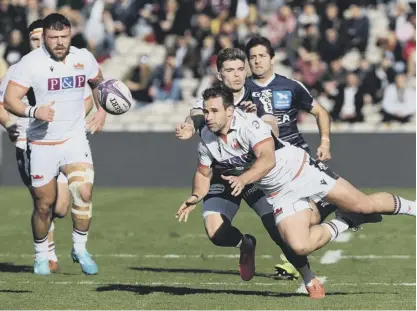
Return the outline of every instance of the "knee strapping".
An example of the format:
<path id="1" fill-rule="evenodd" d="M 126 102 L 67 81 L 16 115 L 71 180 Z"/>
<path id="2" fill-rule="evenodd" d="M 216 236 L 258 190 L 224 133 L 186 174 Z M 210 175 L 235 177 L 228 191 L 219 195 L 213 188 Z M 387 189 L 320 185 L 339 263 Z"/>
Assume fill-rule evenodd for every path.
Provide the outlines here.
<path id="1" fill-rule="evenodd" d="M 94 172 L 92 169 L 88 169 L 84 171 L 76 171 L 71 173 L 67 175 L 68 180 L 69 190 L 71 192 L 73 199 L 73 203 L 71 212 L 75 215 L 76 218 L 83 219 L 88 219 L 92 217 L 92 205 L 91 201 L 84 201 L 82 194 L 82 189 L 83 185 L 90 183 L 92 184 L 94 180 Z"/>

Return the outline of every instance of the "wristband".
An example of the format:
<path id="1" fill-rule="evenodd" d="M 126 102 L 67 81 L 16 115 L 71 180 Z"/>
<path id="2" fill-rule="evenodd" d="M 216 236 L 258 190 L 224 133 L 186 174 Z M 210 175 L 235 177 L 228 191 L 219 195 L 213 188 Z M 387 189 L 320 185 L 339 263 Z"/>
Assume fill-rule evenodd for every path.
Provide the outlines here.
<path id="1" fill-rule="evenodd" d="M 198 200 L 199 198 L 199 196 L 195 194 L 190 195 L 193 196 L 195 196 Z"/>
<path id="2" fill-rule="evenodd" d="M 35 118 L 36 120 L 35 114 L 38 108 L 39 107 L 37 107 L 33 109 L 33 113 L 32 118 Z"/>
<path id="3" fill-rule="evenodd" d="M 28 105 L 25 109 L 24 114 L 25 117 L 30 117 L 30 113 L 33 107 L 29 106 Z"/>
<path id="4" fill-rule="evenodd" d="M 321 140 L 325 140 L 329 142 L 330 142 L 330 139 L 327 137 L 322 137 Z"/>

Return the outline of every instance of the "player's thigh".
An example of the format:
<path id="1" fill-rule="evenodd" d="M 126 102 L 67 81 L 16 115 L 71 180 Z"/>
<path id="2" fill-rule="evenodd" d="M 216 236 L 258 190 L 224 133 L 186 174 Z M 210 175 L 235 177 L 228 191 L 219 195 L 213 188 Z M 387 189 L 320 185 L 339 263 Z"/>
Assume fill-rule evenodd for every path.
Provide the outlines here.
<path id="1" fill-rule="evenodd" d="M 29 143 L 27 152 L 28 153 L 30 176 L 31 174 L 31 184 L 33 189 L 42 187 L 49 184 L 52 184 L 56 185 L 55 177 L 59 174 L 59 164 L 61 153 L 61 146 L 57 144 L 58 145 L 42 145 L 33 143 Z M 54 192 L 56 196 L 56 191 L 54 191 Z"/>
<path id="2" fill-rule="evenodd" d="M 247 185 L 244 189 L 242 193 L 243 198 L 250 208 L 254 210 L 261 219 L 264 215 L 265 215 L 269 214 L 273 212 L 273 208 L 271 204 L 267 201 L 266 197 L 263 191 L 262 191 L 254 186 L 256 185 L 250 184 L 252 185 Z"/>
<path id="3" fill-rule="evenodd" d="M 240 200 L 235 197 L 224 195 L 210 195 L 204 199 L 203 203 L 202 216 L 204 220 L 204 223 L 207 234 L 209 237 L 213 237 L 216 232 L 220 227 L 223 223 L 223 217 L 227 218 L 231 223 L 239 208 Z"/>
<path id="4" fill-rule="evenodd" d="M 334 204 L 343 209 L 356 213 L 366 213 L 373 212 L 369 209 L 372 209 L 372 203 L 368 196 L 363 193 L 356 188 L 346 180 L 340 177 L 325 198 L 325 200 Z"/>
<path id="5" fill-rule="evenodd" d="M 311 222 L 312 209 L 311 202 L 307 199 L 302 199 L 293 203 L 282 204 L 282 208 L 276 209 L 275 215 L 278 231 L 285 242 L 294 250 L 303 249 L 308 240 Z"/>

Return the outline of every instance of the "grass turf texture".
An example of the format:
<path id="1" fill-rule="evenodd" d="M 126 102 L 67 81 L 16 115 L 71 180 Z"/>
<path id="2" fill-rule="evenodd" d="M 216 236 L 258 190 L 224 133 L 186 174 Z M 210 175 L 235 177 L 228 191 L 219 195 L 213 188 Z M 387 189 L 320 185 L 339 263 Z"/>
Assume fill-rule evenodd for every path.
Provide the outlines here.
<path id="1" fill-rule="evenodd" d="M 178 207 L 189 193 L 189 189 L 119 189 L 95 188 L 92 230 L 89 236 L 88 249 L 100 267 L 97 276 L 83 276 L 78 264 L 74 264 L 70 257 L 72 224 L 70 218 L 56 220 L 56 249 L 60 262 L 61 269 L 58 274 L 44 277 L 32 275 L 33 247 L 30 226 L 31 202 L 26 188 L 0 188 L 0 202 L 3 212 L 0 222 L 0 309 L 311 309 L 416 309 L 415 267 L 415 218 L 403 216 L 395 217 L 385 216 L 382 224 L 365 226 L 363 230 L 353 234 L 348 243 L 331 243 L 313 254 L 310 261 L 313 269 L 319 276 L 326 277 L 326 298 L 319 301 L 310 301 L 305 294 L 297 293 L 301 281 L 273 280 L 274 265 L 279 262 L 280 249 L 271 241 L 255 213 L 243 203 L 233 223 L 244 233 L 254 234 L 257 238 L 256 276 L 249 282 L 240 281 L 237 268 L 239 253 L 237 249 L 214 247 L 205 236 L 199 207 L 191 215 L 187 223 L 178 223 L 174 217 Z M 320 260 L 326 252 L 339 249 L 344 257 L 334 264 L 321 264 Z M 415 199 L 415 189 L 385 189 L 411 199 Z M 374 258 L 359 257 L 368 255 L 381 256 Z M 406 257 L 395 258 L 395 254 Z"/>

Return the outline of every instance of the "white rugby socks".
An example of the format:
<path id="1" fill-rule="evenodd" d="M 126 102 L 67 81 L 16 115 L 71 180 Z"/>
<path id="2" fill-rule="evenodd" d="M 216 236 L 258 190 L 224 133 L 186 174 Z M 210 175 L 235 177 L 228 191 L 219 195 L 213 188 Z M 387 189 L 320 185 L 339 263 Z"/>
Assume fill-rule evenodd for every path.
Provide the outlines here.
<path id="1" fill-rule="evenodd" d="M 415 201 L 411 201 L 400 197 L 396 195 L 392 195 L 394 200 L 394 210 L 393 215 L 403 215 L 416 216 L 416 205 Z"/>
<path id="2" fill-rule="evenodd" d="M 35 260 L 40 260 L 38 261 L 44 260 L 48 260 L 48 238 L 47 235 L 44 239 L 38 240 L 34 240 L 35 254 Z"/>
<path id="3" fill-rule="evenodd" d="M 329 222 L 322 223 L 321 225 L 328 229 L 331 235 L 331 240 L 329 241 L 332 241 L 340 234 L 345 231 L 349 229 L 349 225 L 344 221 L 341 219 L 336 219 L 338 218 L 334 219 L 333 219 Z"/>
<path id="4" fill-rule="evenodd" d="M 53 237 L 54 229 L 54 223 L 52 220 L 48 233 L 48 260 L 51 260 L 57 263 L 58 259 L 55 252 L 55 245 Z"/>
<path id="5" fill-rule="evenodd" d="M 87 232 L 83 232 L 76 229 L 73 229 L 72 237 L 73 243 L 73 247 L 76 253 L 81 253 L 86 251 L 86 245 L 88 238 L 88 230 Z"/>

